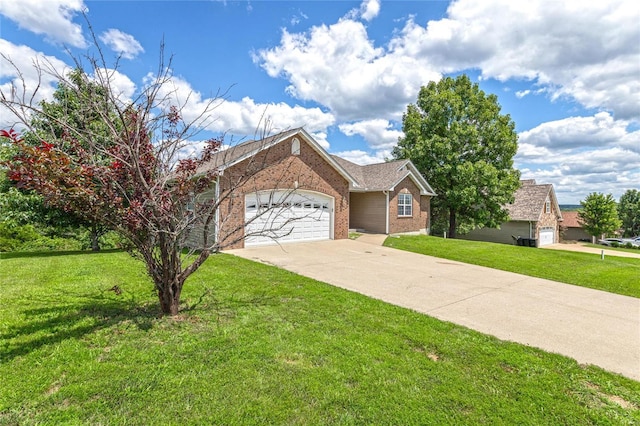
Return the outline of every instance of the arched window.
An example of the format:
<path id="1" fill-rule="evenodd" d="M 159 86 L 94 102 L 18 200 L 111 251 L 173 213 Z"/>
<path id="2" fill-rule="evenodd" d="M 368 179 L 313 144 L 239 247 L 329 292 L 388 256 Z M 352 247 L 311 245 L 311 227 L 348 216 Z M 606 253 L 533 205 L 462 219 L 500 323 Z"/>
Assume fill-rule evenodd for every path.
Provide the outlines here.
<path id="1" fill-rule="evenodd" d="M 298 138 L 294 138 L 292 141 L 291 149 L 292 155 L 300 155 L 300 142 Z"/>

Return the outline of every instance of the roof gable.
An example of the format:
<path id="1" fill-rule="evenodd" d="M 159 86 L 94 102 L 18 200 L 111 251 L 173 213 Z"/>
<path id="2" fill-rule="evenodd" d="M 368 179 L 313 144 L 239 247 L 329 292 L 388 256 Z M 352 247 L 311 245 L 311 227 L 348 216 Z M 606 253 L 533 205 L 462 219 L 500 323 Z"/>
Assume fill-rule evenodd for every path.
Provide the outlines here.
<path id="1" fill-rule="evenodd" d="M 222 173 L 227 169 L 237 164 L 294 136 L 298 136 L 302 140 L 303 140 L 313 149 L 342 176 L 348 181 L 350 186 L 357 187 L 358 183 L 356 179 L 336 161 L 334 157 L 328 154 L 309 133 L 302 128 L 299 128 L 290 130 L 258 140 L 252 140 L 241 143 L 215 153 L 209 162 L 200 168 L 199 173 L 205 173 L 211 170 L 215 169 Z"/>
<path id="2" fill-rule="evenodd" d="M 559 219 L 562 220 L 562 215 L 560 211 L 552 184 L 536 184 L 534 180 L 520 180 L 520 187 L 514 195 L 514 202 L 505 206 L 509 213 L 510 220 L 521 221 L 538 221 L 543 211 L 547 197 L 551 201 Z"/>
<path id="3" fill-rule="evenodd" d="M 410 160 L 399 160 L 361 166 L 334 155 L 334 159 L 350 172 L 349 173 L 357 179 L 358 183 L 358 187 L 351 188 L 353 191 L 364 192 L 392 191 L 399 183 L 409 176 L 419 189 L 422 195 L 436 195 L 431 187 Z"/>

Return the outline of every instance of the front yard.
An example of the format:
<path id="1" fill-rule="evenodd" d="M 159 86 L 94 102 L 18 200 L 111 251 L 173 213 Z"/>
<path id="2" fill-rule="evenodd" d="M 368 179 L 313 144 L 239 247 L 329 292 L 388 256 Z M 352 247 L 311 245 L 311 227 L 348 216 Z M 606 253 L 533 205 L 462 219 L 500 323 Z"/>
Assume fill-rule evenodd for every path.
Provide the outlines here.
<path id="1" fill-rule="evenodd" d="M 510 343 L 271 267 L 227 255 L 213 256 L 185 286 L 183 314 L 177 318 L 156 318 L 157 304 L 141 265 L 123 253 L 29 255 L 0 259 L 0 283 L 3 293 L 0 314 L 0 424 L 226 424 L 566 424 L 638 424 L 640 420 L 640 383 L 590 366 L 580 365 L 568 358 L 521 345 Z"/>
<path id="2" fill-rule="evenodd" d="M 548 250 L 502 244 L 441 238 L 422 235 L 418 236 L 395 236 L 387 238 L 385 246 L 409 251 L 522 274 L 601 290 L 640 298 L 640 259 L 607 256 L 602 261 L 599 255 L 556 250 Z"/>

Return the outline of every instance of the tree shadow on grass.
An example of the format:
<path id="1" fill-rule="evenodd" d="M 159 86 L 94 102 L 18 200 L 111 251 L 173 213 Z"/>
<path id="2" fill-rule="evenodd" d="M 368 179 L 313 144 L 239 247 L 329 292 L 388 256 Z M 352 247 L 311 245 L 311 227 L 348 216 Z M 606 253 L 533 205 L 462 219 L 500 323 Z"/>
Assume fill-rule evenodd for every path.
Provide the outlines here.
<path id="1" fill-rule="evenodd" d="M 112 253 L 123 252 L 125 251 L 121 249 L 106 249 L 98 251 L 83 250 L 65 251 L 44 251 L 22 252 L 0 252 L 0 259 L 27 258 L 39 258 L 60 256 L 79 255 L 95 255 Z"/>
<path id="2" fill-rule="evenodd" d="M 69 294 L 65 292 L 64 297 L 57 298 L 53 296 L 34 300 L 34 304 L 44 307 L 24 310 L 21 312 L 28 320 L 16 326 L 10 326 L 0 334 L 0 364 L 9 361 L 19 356 L 25 355 L 44 346 L 55 344 L 71 339 L 79 339 L 91 333 L 123 323 L 130 323 L 142 330 L 148 330 L 153 326 L 153 322 L 158 316 L 157 305 L 141 305 L 133 299 L 126 299 L 116 300 L 105 295 L 78 295 L 74 297 L 75 302 L 60 304 L 60 300 L 69 300 Z"/>

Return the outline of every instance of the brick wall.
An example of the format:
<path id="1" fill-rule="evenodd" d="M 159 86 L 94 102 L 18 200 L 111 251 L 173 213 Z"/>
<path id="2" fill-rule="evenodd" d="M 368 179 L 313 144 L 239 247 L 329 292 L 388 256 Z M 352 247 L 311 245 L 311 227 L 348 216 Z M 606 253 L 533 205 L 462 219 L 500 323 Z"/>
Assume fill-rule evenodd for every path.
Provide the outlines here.
<path id="1" fill-rule="evenodd" d="M 393 233 L 414 232 L 423 230 L 427 228 L 430 197 L 420 195 L 420 191 L 411 178 L 407 177 L 396 186 L 395 190 L 389 194 L 389 232 Z M 398 193 L 410 193 L 412 196 L 412 203 L 413 217 L 398 217 Z"/>
<path id="2" fill-rule="evenodd" d="M 555 229 L 554 243 L 559 243 L 559 223 L 557 218 L 559 213 L 555 208 L 553 202 L 551 202 L 551 206 L 550 213 L 546 213 L 546 207 L 544 206 L 542 207 L 542 211 L 540 216 L 540 220 L 536 223 L 536 228 L 535 237 L 539 242 L 540 235 L 539 233 L 541 228 L 550 227 Z"/>
<path id="3" fill-rule="evenodd" d="M 262 151 L 255 156 L 245 160 L 226 170 L 221 177 L 221 194 L 234 190 L 221 207 L 218 221 L 220 241 L 224 243 L 226 249 L 239 248 L 244 247 L 243 237 L 244 233 L 245 195 L 258 191 L 295 188 L 297 182 L 297 189 L 317 192 L 334 197 L 334 239 L 348 238 L 349 216 L 349 185 L 347 180 L 343 177 L 310 146 L 300 137 L 300 155 L 292 155 L 291 150 L 292 137 Z"/>

